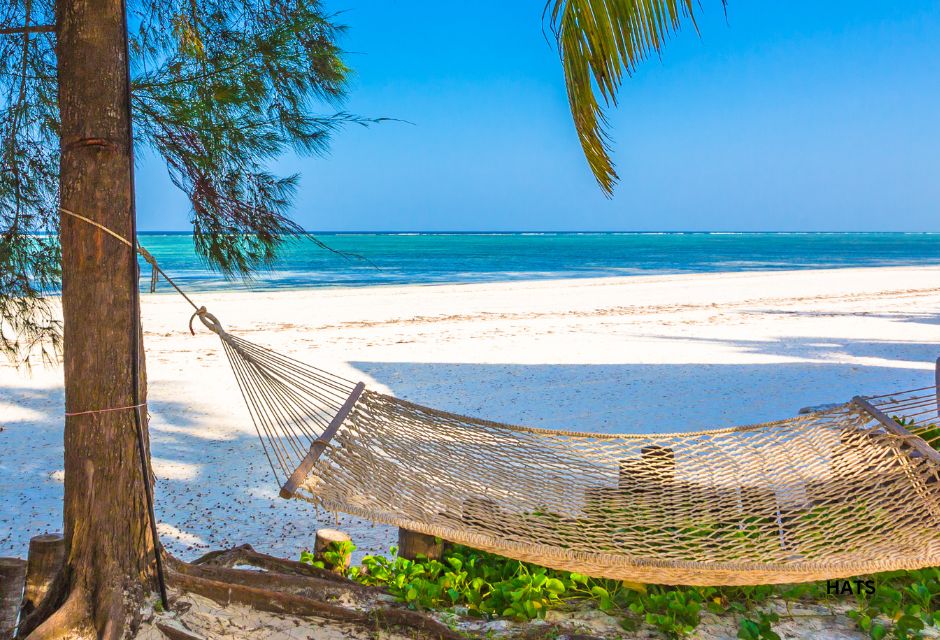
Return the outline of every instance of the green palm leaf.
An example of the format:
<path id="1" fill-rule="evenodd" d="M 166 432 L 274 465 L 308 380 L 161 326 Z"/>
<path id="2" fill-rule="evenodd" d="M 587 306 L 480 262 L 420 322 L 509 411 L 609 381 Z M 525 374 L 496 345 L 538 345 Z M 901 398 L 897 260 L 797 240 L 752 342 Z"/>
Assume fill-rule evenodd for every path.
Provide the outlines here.
<path id="1" fill-rule="evenodd" d="M 686 21 L 696 28 L 693 0 L 548 0 L 544 14 L 556 39 L 563 67 L 570 107 L 581 145 L 592 172 L 604 193 L 609 196 L 619 178 L 610 157 L 611 145 L 605 108 L 615 106 L 623 74 L 631 75 L 638 64 L 652 53 L 659 53 L 666 39 Z"/>

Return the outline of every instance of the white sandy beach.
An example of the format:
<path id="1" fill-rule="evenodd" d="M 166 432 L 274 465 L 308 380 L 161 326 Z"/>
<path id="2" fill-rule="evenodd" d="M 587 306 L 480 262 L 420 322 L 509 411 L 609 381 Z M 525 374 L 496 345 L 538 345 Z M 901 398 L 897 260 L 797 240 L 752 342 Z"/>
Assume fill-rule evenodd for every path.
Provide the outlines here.
<path id="1" fill-rule="evenodd" d="M 847 400 L 854 395 L 933 385 L 933 361 L 940 353 L 940 267 L 713 274 L 503 283 L 195 294 L 232 333 L 410 400 L 463 413 L 534 426 L 608 432 L 682 431 L 785 418 L 804 406 Z M 316 527 L 337 524 L 337 515 L 316 512 L 308 503 L 281 500 L 216 336 L 205 330 L 188 333 L 189 307 L 174 293 L 143 296 L 157 512 L 168 550 L 188 559 L 209 549 L 249 542 L 260 550 L 291 558 L 310 545 Z M 61 528 L 63 399 L 60 369 L 35 369 L 29 376 L 4 363 L 0 371 L 0 555 L 25 556 L 29 536 Z M 393 541 L 394 531 L 340 515 L 338 520 L 364 552 L 383 551 Z"/>

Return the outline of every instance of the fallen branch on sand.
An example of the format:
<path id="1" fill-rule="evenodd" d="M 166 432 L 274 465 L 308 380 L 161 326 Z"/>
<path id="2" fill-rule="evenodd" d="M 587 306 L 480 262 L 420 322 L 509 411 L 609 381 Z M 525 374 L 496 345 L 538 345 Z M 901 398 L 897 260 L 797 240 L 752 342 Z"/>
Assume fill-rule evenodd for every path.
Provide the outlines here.
<path id="1" fill-rule="evenodd" d="M 248 544 L 231 549 L 212 552 L 191 563 L 186 563 L 171 557 L 167 557 L 168 577 L 170 587 L 204 596 L 223 605 L 235 603 L 248 606 L 259 611 L 299 616 L 313 616 L 344 623 L 352 623 L 374 631 L 402 628 L 418 632 L 424 637 L 445 640 L 459 640 L 462 636 L 429 616 L 388 601 L 381 589 L 363 586 L 336 574 L 301 563 L 276 558 L 255 552 Z M 247 565 L 263 571 L 233 568 L 238 565 Z"/>

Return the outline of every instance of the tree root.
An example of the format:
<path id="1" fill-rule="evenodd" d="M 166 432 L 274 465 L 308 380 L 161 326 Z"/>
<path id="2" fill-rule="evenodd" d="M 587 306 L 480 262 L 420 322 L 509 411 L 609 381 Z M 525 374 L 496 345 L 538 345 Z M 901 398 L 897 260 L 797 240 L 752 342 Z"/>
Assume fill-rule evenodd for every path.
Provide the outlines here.
<path id="1" fill-rule="evenodd" d="M 155 625 L 160 632 L 170 640 L 204 640 L 204 638 L 184 627 L 175 626 L 161 622 L 157 622 Z"/>
<path id="2" fill-rule="evenodd" d="M 192 563 L 186 563 L 168 555 L 166 560 L 170 585 L 178 589 L 207 597 L 225 606 L 234 602 L 260 611 L 306 617 L 311 616 L 379 631 L 395 628 L 406 629 L 437 640 L 460 640 L 463 636 L 429 616 L 389 602 L 382 589 L 361 585 L 335 573 L 300 563 L 258 553 L 248 545 L 210 553 Z M 107 597 L 95 608 L 85 590 L 75 584 L 69 591 L 67 573 L 61 572 L 43 602 L 21 626 L 19 637 L 28 640 L 81 640 L 99 637 L 106 640 L 117 640 L 123 635 L 125 619 L 120 589 L 98 595 Z M 237 569 L 235 565 L 248 565 L 262 571 Z"/>
<path id="3" fill-rule="evenodd" d="M 79 589 L 73 589 L 61 606 L 47 617 L 26 636 L 27 640 L 70 640 L 80 638 L 93 638 L 97 635 L 94 628 L 90 623 L 88 601 L 83 591 Z M 42 609 L 37 609 L 36 613 L 40 613 Z"/>
<path id="4" fill-rule="evenodd" d="M 380 590 L 349 581 L 346 583 L 312 577 L 284 574 L 267 571 L 250 571 L 218 566 L 209 566 L 175 562 L 171 565 L 173 570 L 180 574 L 261 589 L 273 590 L 314 599 L 329 601 L 343 598 L 364 602 L 374 598 Z"/>
<path id="5" fill-rule="evenodd" d="M 121 640 L 125 635 L 126 613 L 122 590 L 111 588 L 106 591 L 106 597 L 100 602 L 94 616 L 98 631 L 98 640 Z M 112 584 L 118 584 L 119 576 L 116 571 L 112 576 Z"/>
<path id="6" fill-rule="evenodd" d="M 21 617 L 16 638 L 25 638 L 47 618 L 57 611 L 66 598 L 68 589 L 66 573 L 61 571 L 56 574 L 45 595 L 35 608 L 29 609 L 25 607 L 21 610 Z"/>
<path id="7" fill-rule="evenodd" d="M 183 590 L 203 595 L 223 604 L 234 602 L 264 611 L 303 616 L 315 616 L 375 628 L 396 626 L 414 629 L 429 637 L 454 640 L 462 636 L 429 616 L 398 606 L 391 606 L 379 600 L 383 590 L 358 584 L 338 574 L 299 562 L 282 559 L 256 552 L 249 544 L 230 549 L 210 552 L 190 564 L 168 557 L 171 584 Z M 333 603 L 340 599 L 351 599 L 358 604 L 368 606 L 369 610 L 352 609 Z M 260 572 L 235 569 L 240 564 L 265 570 Z"/>
<path id="8" fill-rule="evenodd" d="M 240 546 L 229 549 L 210 552 L 193 561 L 190 565 L 203 565 L 227 567 L 231 568 L 238 564 L 242 564 L 282 574 L 305 576 L 346 584 L 357 584 L 334 572 L 312 566 L 305 563 L 279 558 L 257 552 L 248 543 Z"/>

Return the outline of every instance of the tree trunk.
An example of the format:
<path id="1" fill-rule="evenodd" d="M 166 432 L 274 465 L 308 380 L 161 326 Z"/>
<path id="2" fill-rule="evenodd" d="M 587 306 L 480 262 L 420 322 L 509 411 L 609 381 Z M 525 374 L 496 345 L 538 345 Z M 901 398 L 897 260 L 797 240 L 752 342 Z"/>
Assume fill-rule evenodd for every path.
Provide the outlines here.
<path id="1" fill-rule="evenodd" d="M 56 637 L 67 628 L 81 636 L 119 639 L 124 633 L 128 614 L 153 587 L 154 560 L 133 409 L 119 409 L 134 405 L 132 381 L 135 318 L 140 312 L 130 282 L 136 282 L 136 259 L 131 248 L 89 224 L 63 214 L 61 222 L 65 397 L 66 413 L 95 412 L 66 416 L 64 526 L 67 560 L 58 584 L 37 612 L 44 617 L 57 605 L 62 605 L 32 632 L 35 638 Z M 133 242 L 132 162 L 131 125 L 129 118 L 124 9 L 121 0 L 57 0 L 56 21 L 61 137 L 60 195 L 62 208 L 89 218 Z M 146 434 L 146 410 L 142 410 L 143 428 Z"/>

